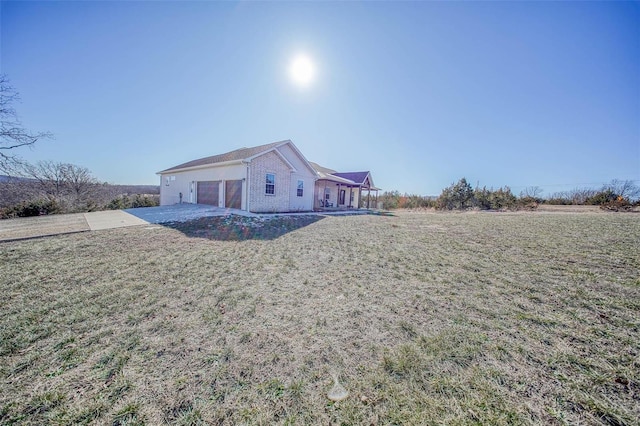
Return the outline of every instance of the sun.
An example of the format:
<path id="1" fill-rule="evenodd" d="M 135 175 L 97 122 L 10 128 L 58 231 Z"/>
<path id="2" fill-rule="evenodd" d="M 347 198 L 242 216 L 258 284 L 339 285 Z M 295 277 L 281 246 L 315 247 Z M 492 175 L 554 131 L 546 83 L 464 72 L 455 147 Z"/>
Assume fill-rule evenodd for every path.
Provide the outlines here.
<path id="1" fill-rule="evenodd" d="M 293 58 L 290 65 L 289 69 L 289 73 L 292 80 L 295 84 L 299 86 L 304 87 L 308 86 L 313 80 L 315 75 L 315 68 L 313 63 L 309 57 L 305 55 L 301 54 Z"/>

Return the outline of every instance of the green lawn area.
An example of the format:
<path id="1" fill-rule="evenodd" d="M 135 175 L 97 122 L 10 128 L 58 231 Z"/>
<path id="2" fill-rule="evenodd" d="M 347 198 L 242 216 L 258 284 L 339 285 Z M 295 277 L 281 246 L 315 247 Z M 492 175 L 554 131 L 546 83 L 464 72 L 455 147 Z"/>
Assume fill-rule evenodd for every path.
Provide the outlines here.
<path id="1" fill-rule="evenodd" d="M 144 226 L 0 243 L 0 424 L 356 424 L 640 424 L 640 213 L 435 213 L 399 212 L 392 216 L 359 216 L 260 220 L 212 218 L 173 227 Z M 336 375 L 350 396 L 336 403 L 326 397 Z"/>

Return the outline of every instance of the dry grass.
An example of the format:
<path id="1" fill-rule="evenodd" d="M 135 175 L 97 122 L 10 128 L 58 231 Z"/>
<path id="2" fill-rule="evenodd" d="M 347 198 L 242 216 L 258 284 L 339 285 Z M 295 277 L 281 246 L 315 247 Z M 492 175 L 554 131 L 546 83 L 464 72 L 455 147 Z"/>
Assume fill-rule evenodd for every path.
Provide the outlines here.
<path id="1" fill-rule="evenodd" d="M 0 324 L 0 423 L 43 424 L 467 424 L 639 424 L 640 418 L 640 216 L 634 214 L 474 213 L 402 213 L 395 217 L 368 216 L 332 217 L 309 223 L 275 221 L 262 226 L 285 227 L 287 232 L 272 232 L 271 238 L 223 241 L 217 233 L 196 234 L 189 228 L 141 227 L 69 235 L 0 244 L 0 283 L 3 296 Z M 325 398 L 336 374 L 351 396 L 336 404 Z"/>

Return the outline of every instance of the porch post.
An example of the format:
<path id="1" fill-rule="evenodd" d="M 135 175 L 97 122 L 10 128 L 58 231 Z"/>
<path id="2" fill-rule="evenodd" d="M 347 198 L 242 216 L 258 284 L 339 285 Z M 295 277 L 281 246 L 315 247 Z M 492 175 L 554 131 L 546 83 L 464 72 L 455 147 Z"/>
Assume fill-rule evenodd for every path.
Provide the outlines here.
<path id="1" fill-rule="evenodd" d="M 322 208 L 326 208 L 326 196 L 327 182 L 325 179 L 324 193 L 323 191 L 322 197 L 322 201 L 321 206 Z"/>
<path id="2" fill-rule="evenodd" d="M 350 190 L 349 202 L 348 206 L 349 208 L 353 208 L 352 202 L 353 194 L 353 187 L 351 186 L 349 186 Z"/>
<path id="3" fill-rule="evenodd" d="M 367 209 L 371 208 L 370 207 L 370 187 L 368 188 L 367 201 Z"/>
<path id="4" fill-rule="evenodd" d="M 340 197 L 340 193 L 341 185 L 342 184 L 338 183 L 338 187 L 336 201 L 336 208 L 339 208 Z"/>

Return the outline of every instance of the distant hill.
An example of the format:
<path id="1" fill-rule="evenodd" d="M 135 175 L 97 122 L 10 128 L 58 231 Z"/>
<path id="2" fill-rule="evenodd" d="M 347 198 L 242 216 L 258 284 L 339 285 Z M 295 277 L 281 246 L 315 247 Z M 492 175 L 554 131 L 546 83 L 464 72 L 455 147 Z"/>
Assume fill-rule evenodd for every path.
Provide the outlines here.
<path id="1" fill-rule="evenodd" d="M 159 185 L 124 185 L 106 184 L 117 192 L 121 194 L 160 194 L 160 189 Z M 16 177 L 5 175 L 0 175 L 0 183 L 15 182 L 34 182 L 37 180 L 30 178 L 20 177 Z"/>
<path id="2" fill-rule="evenodd" d="M 19 177 L 15 177 L 4 175 L 0 175 L 0 183 L 11 182 L 27 182 L 33 180 L 33 179 Z"/>
<path id="3" fill-rule="evenodd" d="M 112 187 L 119 190 L 120 193 L 137 194 L 160 194 L 160 185 L 109 185 Z"/>

